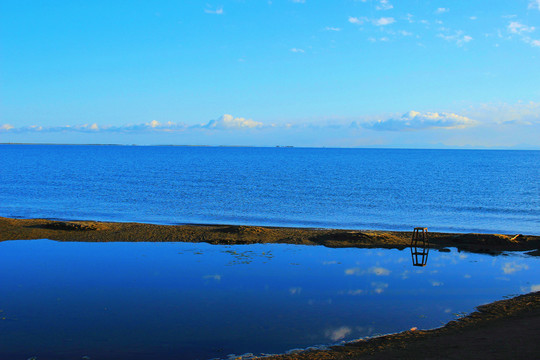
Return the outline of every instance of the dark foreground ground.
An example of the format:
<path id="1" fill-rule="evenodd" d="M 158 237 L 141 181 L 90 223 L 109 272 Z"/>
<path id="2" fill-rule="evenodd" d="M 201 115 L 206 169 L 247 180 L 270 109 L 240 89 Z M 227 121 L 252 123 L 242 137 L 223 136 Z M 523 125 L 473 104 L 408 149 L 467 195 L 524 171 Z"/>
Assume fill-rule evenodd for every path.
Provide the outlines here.
<path id="1" fill-rule="evenodd" d="M 478 311 L 438 329 L 426 331 L 415 330 L 371 339 L 352 342 L 323 351 L 310 351 L 272 357 L 274 359 L 540 359 L 540 292 L 536 292 L 478 307 Z M 83 221 L 55 221 L 40 219 L 13 219 L 0 217 L 0 240 L 47 239 L 63 241 L 108 242 L 112 241 L 189 242 L 204 242 L 215 244 L 281 243 L 338 247 L 404 248 L 410 245 L 412 232 L 364 231 L 259 227 L 249 226 L 200 226 L 192 225 L 172 226 L 134 223 L 114 223 Z M 521 235 L 429 233 L 430 247 L 442 249 L 451 246 L 463 251 L 497 254 L 504 251 L 527 251 L 532 255 L 540 256 L 540 236 Z"/>

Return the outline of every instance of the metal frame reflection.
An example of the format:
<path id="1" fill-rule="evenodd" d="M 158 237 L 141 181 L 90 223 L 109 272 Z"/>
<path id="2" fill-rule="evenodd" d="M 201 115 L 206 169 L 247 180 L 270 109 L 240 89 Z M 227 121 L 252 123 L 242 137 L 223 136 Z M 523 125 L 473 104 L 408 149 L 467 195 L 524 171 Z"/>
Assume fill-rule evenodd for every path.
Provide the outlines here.
<path id="1" fill-rule="evenodd" d="M 411 242 L 411 254 L 413 266 L 423 267 L 427 265 L 428 256 L 429 254 L 429 248 L 428 229 L 424 227 L 416 227 L 413 232 Z"/>

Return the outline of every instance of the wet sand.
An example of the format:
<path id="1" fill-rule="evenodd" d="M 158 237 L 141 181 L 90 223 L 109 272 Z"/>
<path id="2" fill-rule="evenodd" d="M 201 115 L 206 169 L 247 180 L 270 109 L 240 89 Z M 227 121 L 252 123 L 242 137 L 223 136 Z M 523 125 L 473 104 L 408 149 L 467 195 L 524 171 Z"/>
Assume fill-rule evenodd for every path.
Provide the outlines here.
<path id="1" fill-rule="evenodd" d="M 478 307 L 478 311 L 468 316 L 452 322 L 441 328 L 427 331 L 408 331 L 367 340 L 355 341 L 323 351 L 311 351 L 271 357 L 275 359 L 386 359 L 390 358 L 411 359 L 533 359 L 540 358 L 540 291 Z M 62 241 L 105 242 L 119 241 L 138 242 L 205 242 L 213 244 L 234 244 L 279 243 L 310 245 L 321 245 L 329 247 L 388 248 L 404 249 L 410 245 L 412 232 L 339 230 L 217 225 L 163 225 L 82 221 L 56 221 L 41 219 L 13 219 L 0 217 L 0 240 L 48 239 Z M 452 246 L 462 251 L 496 254 L 506 251 L 526 251 L 532 255 L 540 256 L 540 236 L 513 234 L 469 234 L 429 233 L 430 247 L 443 250 Z"/>

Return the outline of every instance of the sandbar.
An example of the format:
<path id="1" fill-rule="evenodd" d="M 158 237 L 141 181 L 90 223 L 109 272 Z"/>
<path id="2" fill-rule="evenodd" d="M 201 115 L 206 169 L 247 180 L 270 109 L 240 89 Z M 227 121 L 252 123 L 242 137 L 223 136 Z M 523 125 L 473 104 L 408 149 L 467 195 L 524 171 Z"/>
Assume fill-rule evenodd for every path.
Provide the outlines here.
<path id="1" fill-rule="evenodd" d="M 57 221 L 45 219 L 17 219 L 0 217 L 0 241 L 13 240 L 48 239 L 60 241 L 97 242 L 201 242 L 232 245 L 263 243 L 278 243 L 304 245 L 320 245 L 328 247 L 389 248 L 403 249 L 410 246 L 412 232 L 398 231 L 319 229 L 228 225 L 161 225 L 141 223 L 82 221 Z M 517 234 L 501 234 L 451 233 L 429 232 L 430 248 L 441 249 L 453 247 L 461 251 L 498 254 L 505 251 L 529 251 L 531 255 L 540 255 L 540 236 Z"/>

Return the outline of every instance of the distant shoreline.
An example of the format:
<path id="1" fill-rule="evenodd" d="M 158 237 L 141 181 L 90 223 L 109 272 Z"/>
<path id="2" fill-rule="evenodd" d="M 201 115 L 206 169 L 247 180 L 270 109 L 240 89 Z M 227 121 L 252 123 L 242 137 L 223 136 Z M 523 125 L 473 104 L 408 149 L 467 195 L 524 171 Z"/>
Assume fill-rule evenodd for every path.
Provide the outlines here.
<path id="1" fill-rule="evenodd" d="M 333 147 L 319 146 L 321 147 L 309 146 L 283 145 L 270 145 L 266 146 L 254 145 L 209 145 L 205 144 L 201 145 L 177 144 L 138 144 L 96 143 L 13 143 L 9 142 L 5 143 L 0 142 L 0 145 L 39 145 L 62 146 L 111 146 L 134 147 L 190 147 L 213 148 L 284 148 L 307 149 L 355 149 L 378 150 L 435 150 L 439 151 L 450 150 L 479 151 L 540 151 L 540 148 L 507 148 L 503 147 L 495 148 L 480 147 L 434 148 L 423 148 L 387 147 Z"/>
<path id="2" fill-rule="evenodd" d="M 327 247 L 388 248 L 403 249 L 410 246 L 412 232 L 402 231 L 347 230 L 249 226 L 233 225 L 158 225 L 154 224 L 87 221 L 59 221 L 43 219 L 19 219 L 0 217 L 0 241 L 11 240 L 41 239 L 45 238 L 60 241 L 103 242 L 204 242 L 212 244 L 239 244 L 278 243 L 302 245 L 322 245 Z M 453 247 L 461 251 L 496 254 L 506 251 L 529 251 L 531 255 L 540 255 L 540 236 L 516 234 L 517 235 L 483 234 L 470 233 L 466 234 L 429 232 L 430 248 L 441 249 Z"/>

